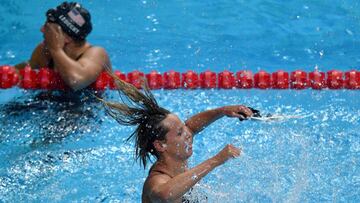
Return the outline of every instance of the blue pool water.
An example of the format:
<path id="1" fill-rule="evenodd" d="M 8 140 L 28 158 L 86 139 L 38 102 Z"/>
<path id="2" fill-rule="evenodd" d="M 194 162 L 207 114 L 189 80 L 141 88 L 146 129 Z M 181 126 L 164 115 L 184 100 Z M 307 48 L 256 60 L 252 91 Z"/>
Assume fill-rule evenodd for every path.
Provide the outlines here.
<path id="1" fill-rule="evenodd" d="M 310 72 L 316 66 L 325 71 L 336 68 L 344 71 L 358 67 L 360 60 L 360 24 L 360 3 L 356 1 L 291 1 L 287 2 L 254 0 L 250 1 L 237 0 L 197 1 L 184 0 L 168 1 L 132 0 L 108 1 L 81 1 L 92 12 L 94 29 L 88 40 L 93 43 L 104 46 L 108 51 L 115 68 L 127 72 L 136 69 L 146 72 L 153 70 L 165 71 L 173 69 L 182 72 L 191 69 L 199 72 L 208 69 L 219 72 L 225 69 L 235 71 L 242 69 L 274 71 L 280 69 L 291 71 L 299 68 Z M 224 117 L 195 137 L 194 154 L 190 161 L 190 166 L 194 166 L 216 154 L 227 142 L 243 148 L 242 156 L 216 169 L 200 182 L 194 194 L 205 193 L 212 202 L 360 202 L 360 95 L 359 91 L 341 90 L 337 91 L 251 90 L 176 90 L 172 91 L 158 90 L 153 92 L 160 104 L 185 119 L 200 111 L 225 105 L 244 104 L 254 107 L 266 113 L 301 116 L 301 118 L 272 122 L 240 121 Z M 37 93 L 14 88 L 9 90 L 0 90 L 0 202 L 139 202 L 143 183 L 149 169 L 144 170 L 133 159 L 133 142 L 124 142 L 133 128 L 120 126 L 104 114 L 102 107 L 92 102 L 73 103 L 34 99 Z M 44 13 L 50 7 L 57 5 L 61 1 L 2 1 L 0 5 L 0 64 L 15 64 L 29 57 L 34 46 L 43 39 L 39 30 L 44 21 Z M 108 92 L 105 96 L 110 99 L 116 99 L 116 93 Z"/>

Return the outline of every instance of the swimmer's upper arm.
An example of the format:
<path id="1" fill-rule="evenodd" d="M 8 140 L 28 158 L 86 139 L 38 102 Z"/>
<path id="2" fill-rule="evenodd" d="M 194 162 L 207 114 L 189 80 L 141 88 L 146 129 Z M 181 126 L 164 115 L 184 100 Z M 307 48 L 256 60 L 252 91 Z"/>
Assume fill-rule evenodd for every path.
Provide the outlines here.
<path id="1" fill-rule="evenodd" d="M 83 74 L 87 74 L 91 76 L 101 71 L 102 71 L 105 66 L 111 68 L 111 66 L 109 58 L 104 48 L 100 47 L 92 47 L 83 54 L 83 55 L 78 61 L 83 67 L 84 69 L 82 70 Z"/>
<path id="2" fill-rule="evenodd" d="M 155 175 L 150 178 L 145 182 L 144 189 L 144 193 L 148 196 L 150 200 L 155 201 L 161 200 L 165 198 L 163 197 L 166 196 L 163 192 L 163 188 L 162 186 L 166 183 L 172 178 L 167 175 L 163 174 L 159 175 Z"/>
<path id="3" fill-rule="evenodd" d="M 42 44 L 39 44 L 33 51 L 29 60 L 16 64 L 15 66 L 17 69 L 21 69 L 25 67 L 26 65 L 30 65 L 33 69 L 35 69 L 39 68 L 42 64 L 41 65 L 41 60 L 44 61 L 43 46 Z"/>
<path id="4" fill-rule="evenodd" d="M 40 43 L 33 51 L 29 60 L 16 65 L 14 66 L 18 69 L 24 68 L 27 65 L 31 65 L 29 66 L 33 69 L 38 69 L 42 67 L 45 67 L 49 64 L 47 64 L 50 58 L 50 54 L 46 55 L 45 52 L 43 43 Z"/>
<path id="5" fill-rule="evenodd" d="M 104 49 L 100 47 L 92 47 L 84 53 L 82 57 L 77 61 L 81 66 L 81 68 L 72 71 L 74 76 L 77 80 L 78 85 L 82 88 L 87 86 L 94 82 L 102 71 L 103 71 L 105 67 L 107 67 L 111 70 L 111 66 L 110 61 L 108 55 Z"/>
<path id="6" fill-rule="evenodd" d="M 185 126 L 187 129 L 192 135 L 193 136 L 196 134 L 196 132 L 195 134 L 192 128 L 190 128 L 185 122 Z"/>
<path id="7" fill-rule="evenodd" d="M 40 44 L 34 49 L 34 50 L 32 54 L 31 55 L 29 62 L 30 66 L 33 68 L 39 68 L 40 64 L 41 64 L 40 60 L 44 57 L 43 48 L 44 50 L 44 45 Z"/>
<path id="8" fill-rule="evenodd" d="M 28 61 L 30 66 L 34 69 L 37 69 L 41 67 L 42 66 L 46 66 L 46 61 L 48 61 L 48 57 L 44 55 L 44 46 L 41 42 L 34 50 L 29 61 Z"/>

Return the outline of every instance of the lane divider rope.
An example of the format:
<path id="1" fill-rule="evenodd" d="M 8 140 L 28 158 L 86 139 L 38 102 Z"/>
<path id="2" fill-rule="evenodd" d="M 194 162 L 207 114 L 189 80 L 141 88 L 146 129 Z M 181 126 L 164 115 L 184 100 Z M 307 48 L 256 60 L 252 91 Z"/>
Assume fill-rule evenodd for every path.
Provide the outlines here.
<path id="1" fill-rule="evenodd" d="M 132 84 L 137 88 L 141 88 L 142 78 L 146 78 L 150 89 L 177 89 L 181 88 L 186 89 L 209 89 L 213 88 L 226 89 L 248 89 L 252 88 L 265 89 L 306 89 L 310 88 L 319 90 L 324 88 L 329 89 L 349 89 L 356 90 L 360 89 L 360 72 L 356 70 L 350 70 L 345 72 L 338 70 L 333 70 L 326 72 L 315 70 L 309 73 L 302 70 L 296 70 L 291 72 L 287 72 L 280 70 L 271 73 L 261 70 L 254 74 L 248 70 L 241 70 L 235 73 L 226 70 L 218 73 L 209 70 L 199 73 L 190 70 L 186 72 L 182 73 L 175 71 L 169 71 L 162 74 L 156 71 L 152 71 L 146 74 L 136 70 L 126 74 L 116 70 L 113 73 L 121 79 Z M 0 67 L 0 89 L 5 89 L 17 86 L 24 89 L 68 90 L 69 89 L 62 80 L 59 74 L 48 68 L 32 69 L 29 66 L 17 72 L 13 66 L 5 65 Z M 116 89 L 113 79 L 104 70 L 90 87 L 95 90 Z"/>

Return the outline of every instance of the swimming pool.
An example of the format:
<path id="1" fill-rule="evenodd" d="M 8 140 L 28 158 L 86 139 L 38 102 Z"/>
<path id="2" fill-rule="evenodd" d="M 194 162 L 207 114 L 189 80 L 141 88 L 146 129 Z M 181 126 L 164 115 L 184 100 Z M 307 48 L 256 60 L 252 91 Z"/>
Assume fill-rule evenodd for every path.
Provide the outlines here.
<path id="1" fill-rule="evenodd" d="M 299 68 L 308 71 L 316 66 L 325 71 L 335 68 L 346 71 L 359 65 L 359 3 L 355 1 L 340 1 L 336 2 L 320 1 L 301 1 L 282 3 L 275 1 L 180 1 L 166 2 L 144 1 L 87 1 L 81 2 L 92 11 L 95 29 L 88 39 L 95 44 L 100 44 L 106 47 L 116 68 L 126 72 L 136 69 L 146 72 L 153 70 L 166 71 L 172 69 L 182 72 L 190 69 L 200 72 L 208 68 L 214 71 L 247 69 L 255 71 L 262 69 L 272 72 L 280 68 L 289 71 Z M 194 154 L 190 161 L 191 167 L 216 154 L 227 142 L 243 147 L 243 155 L 210 173 L 198 186 L 198 192 L 207 194 L 211 202 L 360 202 L 360 140 L 358 130 L 360 126 L 359 91 L 341 90 L 337 91 L 289 90 L 236 90 L 195 90 L 153 91 L 159 103 L 185 119 L 195 113 L 209 108 L 238 103 L 252 106 L 264 112 L 288 115 L 299 115 L 303 118 L 271 122 L 239 121 L 235 119 L 223 118 L 195 137 Z M 133 159 L 133 143 L 124 143 L 132 129 L 128 127 L 120 126 L 104 115 L 100 106 L 92 104 L 86 105 L 83 110 L 91 113 L 80 124 L 82 129 L 66 128 L 58 129 L 49 120 L 60 122 L 68 112 L 59 103 L 46 101 L 34 104 L 34 93 L 14 88 L 0 91 L 0 102 L 3 110 L 5 105 L 19 103 L 17 110 L 6 112 L 1 111 L 0 117 L 2 126 L 0 137 L 0 201 L 9 202 L 17 201 L 28 202 L 50 201 L 139 202 L 143 181 L 147 174 Z M 3 3 L 0 7 L 1 33 L 0 64 L 13 64 L 30 56 L 30 51 L 42 38 L 39 29 L 43 22 L 46 9 L 57 4 L 53 2 L 30 2 L 22 0 Z M 56 130 L 66 129 L 67 136 L 49 140 L 46 131 L 41 127 L 45 125 Z M 112 91 L 107 97 L 116 97 Z M 23 110 L 33 106 L 32 111 Z"/>

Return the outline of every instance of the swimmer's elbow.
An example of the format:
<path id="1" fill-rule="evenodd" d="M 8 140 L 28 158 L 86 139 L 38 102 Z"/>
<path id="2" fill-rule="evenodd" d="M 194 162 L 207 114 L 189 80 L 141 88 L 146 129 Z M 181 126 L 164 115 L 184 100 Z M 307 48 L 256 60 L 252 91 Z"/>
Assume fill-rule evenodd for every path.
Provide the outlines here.
<path id="1" fill-rule="evenodd" d="M 85 82 L 78 78 L 71 78 L 73 79 L 69 79 L 67 82 L 68 87 L 70 87 L 73 91 L 77 91 L 83 89 L 88 86 Z"/>

